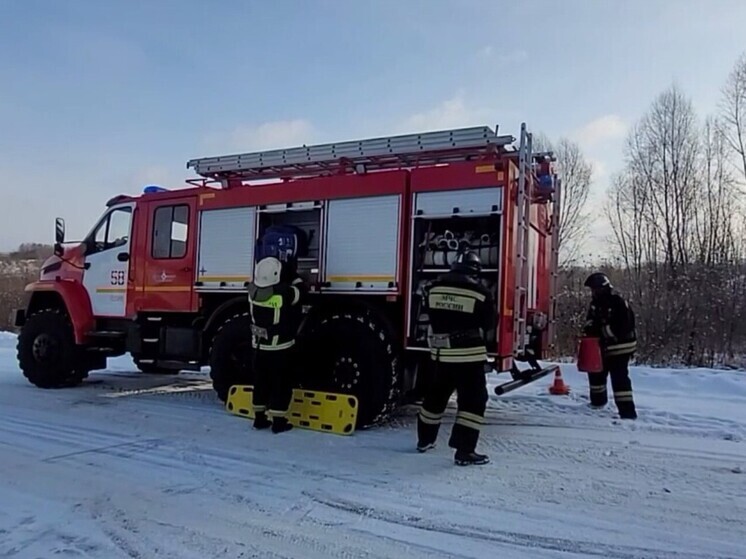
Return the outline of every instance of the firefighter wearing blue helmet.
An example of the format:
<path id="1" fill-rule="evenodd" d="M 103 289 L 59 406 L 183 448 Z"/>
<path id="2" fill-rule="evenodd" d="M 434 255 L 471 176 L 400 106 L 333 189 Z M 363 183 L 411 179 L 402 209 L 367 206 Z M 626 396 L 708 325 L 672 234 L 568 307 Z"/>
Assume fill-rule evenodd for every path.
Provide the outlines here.
<path id="1" fill-rule="evenodd" d="M 259 429 L 272 428 L 273 433 L 281 433 L 292 428 L 287 417 L 291 400 L 295 342 L 302 315 L 301 306 L 302 299 L 307 290 L 306 285 L 297 274 L 291 260 L 282 262 L 274 256 L 266 256 L 257 262 L 254 279 L 249 286 L 249 296 L 252 324 L 252 336 L 254 352 L 254 368 L 256 379 L 252 402 L 255 413 L 254 428 Z"/>

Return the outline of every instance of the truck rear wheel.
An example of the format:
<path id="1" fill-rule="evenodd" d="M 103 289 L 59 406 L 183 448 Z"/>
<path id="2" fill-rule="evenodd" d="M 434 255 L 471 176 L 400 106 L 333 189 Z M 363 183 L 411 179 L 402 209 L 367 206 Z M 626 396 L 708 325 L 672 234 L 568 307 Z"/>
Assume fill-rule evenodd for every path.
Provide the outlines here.
<path id="1" fill-rule="evenodd" d="M 27 320 L 18 338 L 17 355 L 20 367 L 25 377 L 33 384 L 41 388 L 56 388 L 76 386 L 88 375 L 86 370 L 76 370 L 76 359 L 78 351 L 75 344 L 72 326 L 68 318 L 62 311 L 55 309 L 46 309 L 34 313 Z"/>
<path id="2" fill-rule="evenodd" d="M 304 388 L 355 395 L 359 403 L 357 427 L 365 427 L 381 422 L 388 416 L 395 406 L 401 366 L 391 334 L 382 320 L 369 310 L 362 310 L 326 315 L 311 324 L 302 344 L 303 363 L 307 364 L 308 370 L 300 373 L 301 383 Z"/>
<path id="3" fill-rule="evenodd" d="M 252 361 L 253 356 L 251 330 L 251 319 L 248 312 L 238 313 L 227 319 L 217 331 L 213 339 L 209 361 L 211 377 L 214 389 L 221 401 L 225 402 L 231 386 L 238 384 L 253 384 L 254 380 Z"/>

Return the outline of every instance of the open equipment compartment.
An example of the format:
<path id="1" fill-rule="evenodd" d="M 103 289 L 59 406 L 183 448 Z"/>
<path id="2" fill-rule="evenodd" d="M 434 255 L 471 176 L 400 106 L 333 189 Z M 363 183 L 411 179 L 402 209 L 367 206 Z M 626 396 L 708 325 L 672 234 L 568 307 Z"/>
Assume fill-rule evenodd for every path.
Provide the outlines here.
<path id="1" fill-rule="evenodd" d="M 496 305 L 500 276 L 502 192 L 502 188 L 484 188 L 459 193 L 459 197 L 450 200 L 458 199 L 461 204 L 460 208 L 447 208 L 439 202 L 447 200 L 446 192 L 425 192 L 417 194 L 415 214 L 412 219 L 411 238 L 411 267 L 409 322 L 409 348 L 414 349 L 424 349 L 428 347 L 427 338 L 429 319 L 425 308 L 424 291 L 440 275 L 447 272 L 459 253 L 469 250 L 476 252 L 482 261 L 482 271 L 479 281 L 491 292 Z M 497 328 L 486 333 L 488 354 L 497 354 Z"/>
<path id="2" fill-rule="evenodd" d="M 268 228 L 275 226 L 289 226 L 297 228 L 302 237 L 297 257 L 298 273 L 305 275 L 313 285 L 318 281 L 320 276 L 321 244 L 323 221 L 323 203 L 319 201 L 310 201 L 282 204 L 272 204 L 263 206 L 258 210 L 259 220 L 258 239 L 262 239 Z"/>

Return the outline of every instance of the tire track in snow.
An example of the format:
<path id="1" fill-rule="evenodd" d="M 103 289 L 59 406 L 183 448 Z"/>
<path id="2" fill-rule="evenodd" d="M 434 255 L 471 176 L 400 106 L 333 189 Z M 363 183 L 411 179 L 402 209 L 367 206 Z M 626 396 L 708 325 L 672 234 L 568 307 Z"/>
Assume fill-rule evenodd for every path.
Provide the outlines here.
<path id="1" fill-rule="evenodd" d="M 337 498 L 309 495 L 315 501 L 330 508 L 343 511 L 355 516 L 361 516 L 390 524 L 408 527 L 421 531 L 466 538 L 507 545 L 513 547 L 579 554 L 590 557 L 602 557 L 613 559 L 741 559 L 731 555 L 711 555 L 699 553 L 690 553 L 632 546 L 612 545 L 589 541 L 546 537 L 524 533 L 492 529 L 488 532 L 476 530 L 472 527 L 463 525 L 435 523 L 416 516 L 404 515 Z"/>
<path id="2" fill-rule="evenodd" d="M 321 529 L 319 525 L 296 523 L 291 530 L 272 516 L 234 507 L 221 513 L 192 514 L 178 525 L 160 518 L 162 511 L 156 509 L 147 515 L 135 515 L 142 519 L 136 522 L 127 518 L 137 509 L 128 508 L 127 512 L 108 499 L 100 499 L 93 506 L 94 516 L 115 545 L 130 557 L 137 559 L 155 557 L 172 557 L 182 559 L 210 557 L 272 557 L 288 559 L 302 556 L 306 559 L 382 559 L 399 555 L 403 549 L 400 543 L 381 544 L 377 539 L 364 534 L 358 535 Z M 227 541 L 222 532 L 241 535 L 239 540 Z M 433 555 L 410 555 L 418 559 L 424 559 Z M 221 526 L 210 533 L 210 526 Z M 175 547 L 171 541 L 180 542 Z M 435 557 L 446 557 L 437 553 Z"/>

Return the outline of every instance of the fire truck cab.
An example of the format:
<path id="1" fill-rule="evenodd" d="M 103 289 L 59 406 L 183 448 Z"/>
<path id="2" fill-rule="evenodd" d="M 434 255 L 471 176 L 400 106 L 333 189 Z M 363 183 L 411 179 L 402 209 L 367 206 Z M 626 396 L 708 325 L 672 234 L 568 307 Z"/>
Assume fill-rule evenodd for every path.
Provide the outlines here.
<path id="1" fill-rule="evenodd" d="M 519 142 L 486 126 L 190 160 L 187 165 L 201 177 L 187 181 L 191 187 L 171 190 L 151 185 L 137 196 L 116 196 L 82 242 L 65 243 L 64 221 L 57 219 L 55 253 L 43 266 L 39 280 L 27 286 L 28 304 L 17 312 L 19 364 L 29 381 L 42 388 L 77 385 L 92 371 L 105 368 L 109 357 L 130 353 L 142 373 L 168 374 L 208 367 L 217 396 L 224 401 L 232 384 L 252 384 L 250 322 L 247 289 L 254 270 L 256 247 L 268 231 L 289 227 L 300 239 L 296 254 L 299 271 L 311 287 L 299 336 L 297 386 L 357 395 L 359 427 L 382 421 L 414 386 L 429 361 L 424 288 L 448 268 L 460 251 L 474 250 L 483 262 L 482 282 L 494 293 L 499 326 L 488 334 L 490 369 L 511 374 L 511 379 L 495 389 L 499 395 L 548 374 L 537 363 L 553 342 L 555 286 L 560 198 L 551 153 L 533 153 L 530 133 L 523 124 Z M 522 372 L 516 362 L 530 363 Z"/>

